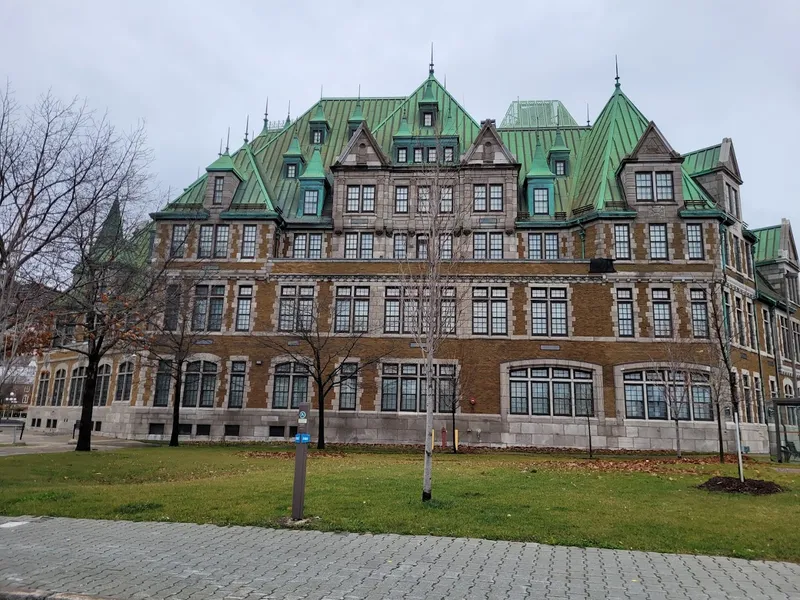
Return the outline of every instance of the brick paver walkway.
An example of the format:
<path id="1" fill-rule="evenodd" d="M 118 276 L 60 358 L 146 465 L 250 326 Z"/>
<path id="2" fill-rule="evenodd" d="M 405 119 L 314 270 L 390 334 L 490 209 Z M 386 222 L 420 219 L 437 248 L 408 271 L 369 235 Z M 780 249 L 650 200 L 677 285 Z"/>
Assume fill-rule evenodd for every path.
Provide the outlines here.
<path id="1" fill-rule="evenodd" d="M 551 546 L 537 544 L 420 536 L 346 534 L 171 523 L 142 523 L 61 519 L 29 519 L 25 525 L 9 526 L 9 522 L 27 520 L 0 518 L 0 589 L 35 589 L 102 596 L 121 600 L 174 599 L 339 599 L 524 598 L 729 599 L 800 598 L 800 564 Z"/>

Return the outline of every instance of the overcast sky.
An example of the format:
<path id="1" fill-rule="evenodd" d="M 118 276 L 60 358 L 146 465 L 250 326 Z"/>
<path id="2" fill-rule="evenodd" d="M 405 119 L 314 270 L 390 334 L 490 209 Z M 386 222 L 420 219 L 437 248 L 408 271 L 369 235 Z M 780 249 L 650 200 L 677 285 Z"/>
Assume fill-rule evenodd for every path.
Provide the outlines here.
<path id="1" fill-rule="evenodd" d="M 622 88 L 649 120 L 654 120 L 675 149 L 681 153 L 733 139 L 745 185 L 742 191 L 745 219 L 753 228 L 775 223 L 788 216 L 800 228 L 800 196 L 797 190 L 797 149 L 800 133 L 800 1 L 709 0 L 645 2 L 555 1 L 432 2 L 318 1 L 265 2 L 141 0 L 136 2 L 0 0 L 4 21 L 0 44 L 0 76 L 9 79 L 19 102 L 28 103 L 50 87 L 59 97 L 84 96 L 94 108 L 107 109 L 116 125 L 128 128 L 143 118 L 155 156 L 153 169 L 164 188 L 181 189 L 215 158 L 220 139 L 231 125 L 232 147 L 240 145 L 248 113 L 253 129 L 260 130 L 265 98 L 269 95 L 271 119 L 284 119 L 291 100 L 293 118 L 318 100 L 321 84 L 326 96 L 356 96 L 359 83 L 364 96 L 408 95 L 427 77 L 430 41 L 434 41 L 436 75 L 476 119 L 495 118 L 499 125 L 512 99 L 561 99 L 579 123 L 584 122 L 587 101 L 592 121 L 613 91 L 614 55 L 618 53 Z"/>

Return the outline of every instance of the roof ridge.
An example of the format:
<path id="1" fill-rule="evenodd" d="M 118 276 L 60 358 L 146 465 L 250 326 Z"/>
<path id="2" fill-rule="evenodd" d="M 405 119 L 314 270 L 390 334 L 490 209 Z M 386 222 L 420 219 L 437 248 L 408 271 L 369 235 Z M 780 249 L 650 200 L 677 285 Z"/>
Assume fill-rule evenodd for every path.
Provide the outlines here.
<path id="1" fill-rule="evenodd" d="M 717 147 L 721 147 L 722 143 L 721 141 L 720 143 L 711 145 L 706 147 L 695 150 L 690 151 L 682 154 L 683 157 L 689 156 L 689 155 L 707 151 L 713 149 Z"/>
<path id="2" fill-rule="evenodd" d="M 262 178 L 256 163 L 255 157 L 249 145 L 246 145 L 246 154 L 249 159 L 250 163 L 255 175 L 256 180 L 261 190 L 265 197 L 266 203 L 268 210 L 275 212 L 274 202 L 272 200 L 271 196 L 268 192 L 266 185 Z"/>

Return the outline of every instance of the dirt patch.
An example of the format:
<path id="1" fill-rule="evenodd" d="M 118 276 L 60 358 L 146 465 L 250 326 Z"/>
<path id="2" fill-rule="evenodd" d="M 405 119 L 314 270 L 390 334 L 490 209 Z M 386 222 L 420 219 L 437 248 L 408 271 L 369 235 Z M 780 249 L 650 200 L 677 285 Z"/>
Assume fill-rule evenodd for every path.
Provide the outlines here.
<path id="1" fill-rule="evenodd" d="M 731 493 L 745 493 L 753 495 L 764 495 L 773 494 L 785 491 L 782 487 L 773 482 L 763 480 L 747 479 L 741 483 L 738 478 L 730 477 L 715 476 L 697 487 L 704 490 L 711 491 Z"/>
<path id="2" fill-rule="evenodd" d="M 623 472 L 661 474 L 684 473 L 699 473 L 708 465 L 720 465 L 718 457 L 706 457 L 664 458 L 634 459 L 608 460 L 601 459 L 576 461 L 572 460 L 542 461 L 530 464 L 526 470 L 528 472 L 535 472 L 539 469 L 546 470 L 604 472 Z"/>
<path id="3" fill-rule="evenodd" d="M 295 452 L 281 451 L 274 452 L 264 451 L 249 451 L 245 452 L 239 452 L 238 455 L 247 457 L 248 458 L 265 458 L 293 460 L 295 457 Z M 344 458 L 348 455 L 342 452 L 316 451 L 312 451 L 307 454 L 309 459 L 326 458 Z"/>

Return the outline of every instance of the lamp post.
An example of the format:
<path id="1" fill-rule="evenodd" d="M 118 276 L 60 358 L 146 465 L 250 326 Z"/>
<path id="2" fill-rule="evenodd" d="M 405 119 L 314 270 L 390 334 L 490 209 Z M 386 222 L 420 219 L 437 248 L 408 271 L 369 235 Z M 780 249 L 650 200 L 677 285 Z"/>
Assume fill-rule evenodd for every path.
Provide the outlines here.
<path id="1" fill-rule="evenodd" d="M 13 389 L 8 396 L 4 400 L 2 413 L 0 413 L 0 420 L 4 419 L 6 413 L 7 407 L 16 403 L 15 391 L 14 393 Z"/>

